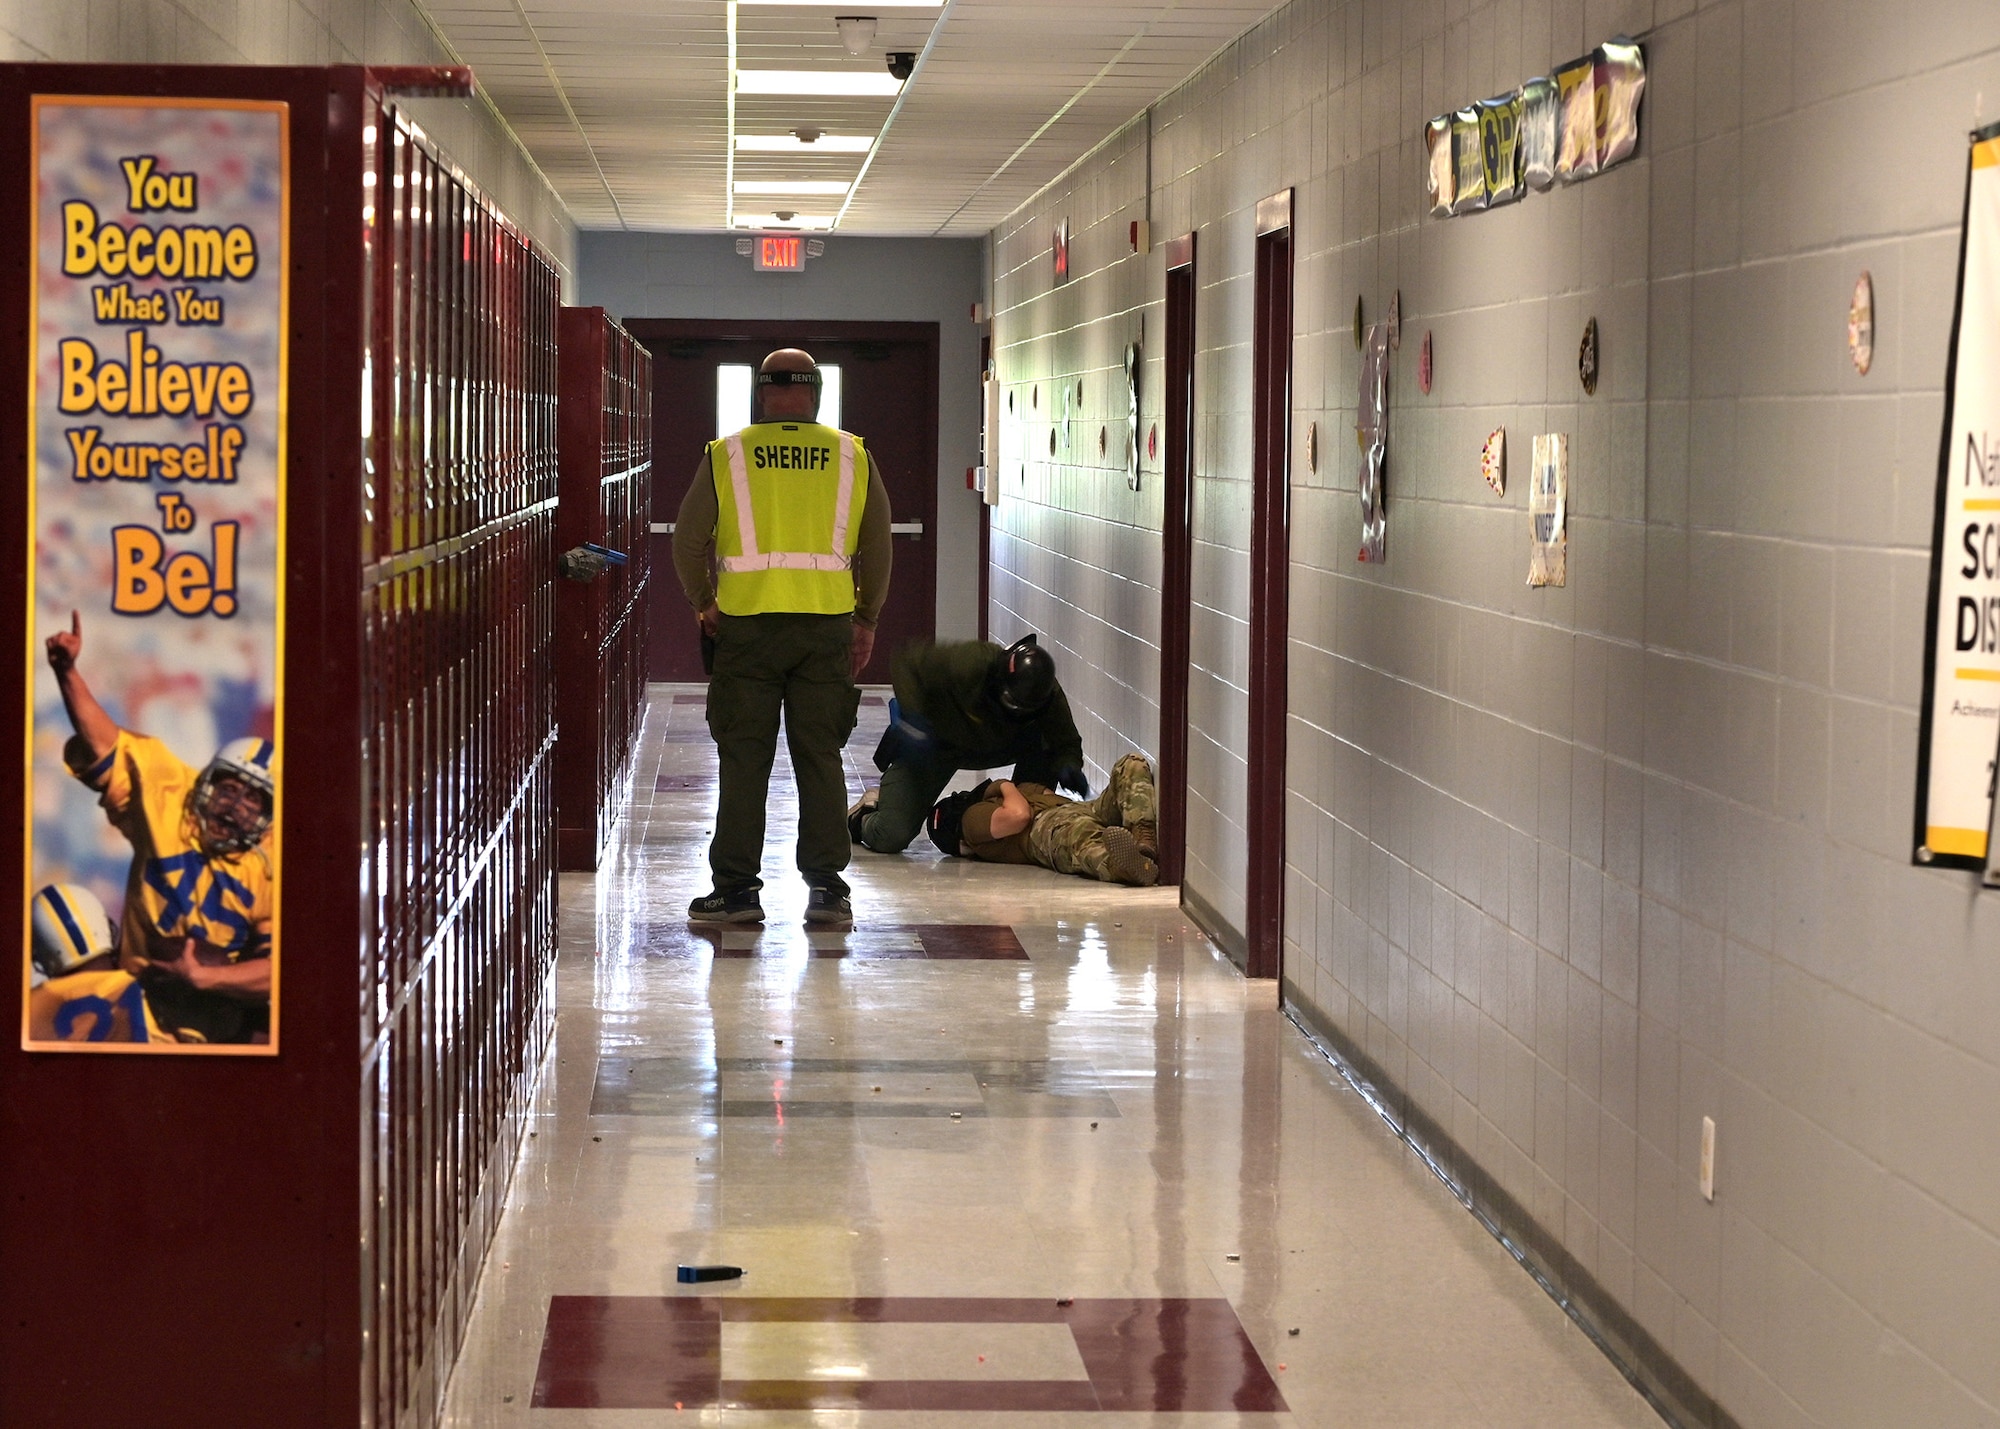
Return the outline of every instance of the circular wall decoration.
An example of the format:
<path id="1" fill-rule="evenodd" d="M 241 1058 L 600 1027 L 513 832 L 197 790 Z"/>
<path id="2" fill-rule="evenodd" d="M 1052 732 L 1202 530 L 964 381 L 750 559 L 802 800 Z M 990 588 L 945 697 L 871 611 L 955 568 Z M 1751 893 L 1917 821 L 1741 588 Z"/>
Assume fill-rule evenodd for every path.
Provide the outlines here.
<path id="1" fill-rule="evenodd" d="M 1316 423 L 1309 423 L 1306 435 L 1306 454 L 1308 468 L 1310 472 L 1316 473 L 1318 469 L 1318 454 L 1317 427 Z"/>
<path id="2" fill-rule="evenodd" d="M 1586 395 L 1594 395 L 1597 389 L 1599 376 L 1599 338 L 1597 321 L 1594 316 L 1587 320 L 1579 347 L 1578 368 L 1580 381 Z"/>
<path id="3" fill-rule="evenodd" d="M 1080 409 L 1084 404 L 1084 382 L 1079 378 L 1076 389 L 1076 404 Z"/>
<path id="4" fill-rule="evenodd" d="M 1057 436 L 1055 431 L 1052 427 L 1049 434 L 1049 454 L 1052 458 L 1056 453 L 1057 445 Z"/>
<path id="5" fill-rule="evenodd" d="M 1425 330 L 1420 344 L 1418 366 L 1418 384 L 1420 392 L 1426 395 L 1431 394 L 1433 383 L 1433 338 L 1430 330 Z"/>
<path id="6" fill-rule="evenodd" d="M 1008 411 L 1011 412 L 1015 410 L 1015 395 L 1014 391 L 1010 389 L 1007 394 Z"/>
<path id="7" fill-rule="evenodd" d="M 1158 452 L 1158 433 L 1157 422 L 1149 429 L 1147 439 L 1147 455 L 1149 459 L 1156 459 Z"/>
<path id="8" fill-rule="evenodd" d="M 1353 334 L 1354 344 L 1358 351 L 1364 344 L 1365 327 L 1363 298 L 1357 296 L 1354 312 L 1353 323 Z"/>
<path id="9" fill-rule="evenodd" d="M 1031 408 L 1038 409 L 1038 399 L 1039 391 L 1038 384 L 1031 389 Z"/>
<path id="10" fill-rule="evenodd" d="M 1100 430 L 1098 444 L 1100 458 L 1104 457 L 1108 450 L 1108 427 L 1100 425 Z"/>
<path id="11" fill-rule="evenodd" d="M 1400 289 L 1393 293 L 1387 319 L 1389 346 L 1391 350 L 1400 350 L 1401 315 L 1400 304 Z"/>
<path id="12" fill-rule="evenodd" d="M 1851 300 L 1848 321 L 1848 343 L 1851 359 L 1858 374 L 1866 376 L 1872 365 L 1874 330 L 1872 280 L 1869 270 L 1863 270 L 1856 283 Z"/>

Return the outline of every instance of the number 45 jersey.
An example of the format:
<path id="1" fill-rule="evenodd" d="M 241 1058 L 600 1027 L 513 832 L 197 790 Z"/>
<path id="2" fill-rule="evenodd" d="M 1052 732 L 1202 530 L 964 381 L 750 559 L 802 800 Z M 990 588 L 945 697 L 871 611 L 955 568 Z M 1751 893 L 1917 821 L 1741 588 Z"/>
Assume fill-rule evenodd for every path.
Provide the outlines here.
<path id="1" fill-rule="evenodd" d="M 178 959 L 185 939 L 194 937 L 206 952 L 223 955 L 231 962 L 269 955 L 274 908 L 275 872 L 267 841 L 243 853 L 213 855 L 201 851 L 187 800 L 199 774 L 157 739 L 121 730 L 110 753 L 93 766 L 74 772 L 97 793 L 111 823 L 126 837 L 133 851 L 118 941 L 120 965 L 137 972 L 147 959 Z"/>

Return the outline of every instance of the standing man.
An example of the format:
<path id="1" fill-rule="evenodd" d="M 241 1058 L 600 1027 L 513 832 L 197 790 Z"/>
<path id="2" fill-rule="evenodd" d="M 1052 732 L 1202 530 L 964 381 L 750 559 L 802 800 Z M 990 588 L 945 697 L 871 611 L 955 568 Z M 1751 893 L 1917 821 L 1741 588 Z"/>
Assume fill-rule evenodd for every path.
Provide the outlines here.
<path id="1" fill-rule="evenodd" d="M 1081 739 L 1055 672 L 1054 661 L 1031 633 L 1007 648 L 985 640 L 906 645 L 896 653 L 892 669 L 895 695 L 889 728 L 874 758 L 884 778 L 848 811 L 848 828 L 852 840 L 880 853 L 900 853 L 923 830 L 934 803 L 957 771 L 1013 766 L 1013 780 L 1070 789 L 1080 797 L 1088 797 Z"/>
<path id="2" fill-rule="evenodd" d="M 689 920 L 701 923 L 761 923 L 760 891 L 768 786 L 782 711 L 799 796 L 797 864 L 809 887 L 807 922 L 851 922 L 850 889 L 841 875 L 850 858 L 842 750 L 855 725 L 859 694 L 855 681 L 872 653 L 876 623 L 888 589 L 892 556 L 889 501 L 881 478 L 857 437 L 817 423 L 821 379 L 814 360 L 801 349 L 781 349 L 766 357 L 756 378 L 754 425 L 709 445 L 679 510 L 674 539 L 675 568 L 704 633 L 716 643 L 706 715 L 719 754 L 719 799 L 710 857 L 714 891 L 690 904 Z"/>

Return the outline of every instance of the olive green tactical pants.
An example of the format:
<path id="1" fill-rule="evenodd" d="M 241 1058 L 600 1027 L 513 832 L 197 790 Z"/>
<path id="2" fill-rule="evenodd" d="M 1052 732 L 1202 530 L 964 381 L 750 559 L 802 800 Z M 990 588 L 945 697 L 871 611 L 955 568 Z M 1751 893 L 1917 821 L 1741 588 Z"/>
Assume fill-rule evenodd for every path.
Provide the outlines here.
<path id="1" fill-rule="evenodd" d="M 852 625 L 848 615 L 776 614 L 720 617 L 706 716 L 719 754 L 719 796 L 710 860 L 715 889 L 760 888 L 768 790 L 782 711 L 798 796 L 799 820 L 797 867 L 810 884 L 848 891 L 840 873 L 849 863 L 851 846 L 846 824 L 847 788 L 841 752 L 854 728 L 860 693 L 851 676 Z"/>

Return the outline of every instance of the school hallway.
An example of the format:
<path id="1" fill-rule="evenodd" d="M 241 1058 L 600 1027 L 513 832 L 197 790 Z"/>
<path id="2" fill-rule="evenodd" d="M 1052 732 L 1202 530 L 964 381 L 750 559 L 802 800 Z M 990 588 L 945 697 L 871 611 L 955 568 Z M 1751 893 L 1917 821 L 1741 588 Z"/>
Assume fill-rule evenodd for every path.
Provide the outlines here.
<path id="1" fill-rule="evenodd" d="M 698 687 L 652 686 L 625 828 L 597 875 L 564 875 L 556 1044 L 450 1389 L 445 1420 L 454 1426 L 720 1424 L 984 1425 L 1645 1426 L 1660 1420 L 1614 1367 L 1277 1007 L 1274 983 L 1248 981 L 1179 911 L 1174 888 L 1134 890 L 1023 868 L 941 859 L 925 840 L 900 857 L 856 851 L 852 931 L 804 930 L 804 885 L 788 867 L 794 815 L 784 751 L 774 772 L 762 928 L 691 929 L 686 902 L 707 888 L 705 849 L 716 767 Z M 886 714 L 881 692 L 868 693 L 846 760 L 858 794 Z M 742 1266 L 740 1281 L 679 1285 L 681 1264 Z"/>

